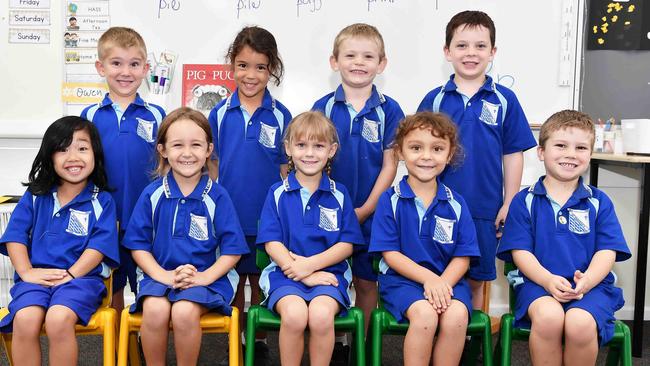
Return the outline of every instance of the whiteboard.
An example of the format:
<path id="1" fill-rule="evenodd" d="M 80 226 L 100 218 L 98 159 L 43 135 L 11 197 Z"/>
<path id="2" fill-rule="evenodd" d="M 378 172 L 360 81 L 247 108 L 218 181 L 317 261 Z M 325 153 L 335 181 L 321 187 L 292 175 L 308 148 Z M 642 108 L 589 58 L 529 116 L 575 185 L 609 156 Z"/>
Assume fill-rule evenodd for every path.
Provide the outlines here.
<path id="1" fill-rule="evenodd" d="M 443 56 L 444 29 L 451 16 L 462 10 L 475 9 L 486 11 L 495 21 L 497 52 L 489 73 L 499 82 L 515 91 L 531 123 L 541 123 L 554 111 L 576 106 L 581 45 L 580 24 L 583 11 L 583 0 L 479 0 L 208 0 L 110 0 L 111 25 L 132 27 L 142 35 L 149 51 L 157 55 L 167 49 L 179 54 L 170 94 L 152 100 L 169 110 L 181 106 L 181 78 L 182 64 L 224 64 L 227 48 L 239 30 L 246 25 L 260 25 L 274 34 L 285 66 L 285 76 L 280 87 L 268 84 L 272 94 L 286 105 L 294 115 L 310 108 L 314 101 L 337 87 L 340 78 L 330 68 L 328 59 L 331 53 L 334 38 L 341 28 L 354 22 L 365 22 L 376 26 L 384 37 L 388 62 L 386 70 L 375 81 L 380 91 L 396 99 L 407 114 L 414 112 L 424 95 L 430 90 L 446 82 L 453 70 Z M 57 40 L 61 37 L 64 8 L 58 2 L 52 2 L 52 43 L 48 45 L 9 45 L 0 60 L 0 78 L 7 87 L 0 90 L 0 137 L 39 137 L 50 122 L 64 113 L 78 113 L 73 109 L 63 110 L 60 93 L 63 69 L 62 45 Z M 152 99 L 143 82 L 140 92 L 145 99 Z M 8 31 L 3 23 L 0 33 Z"/>

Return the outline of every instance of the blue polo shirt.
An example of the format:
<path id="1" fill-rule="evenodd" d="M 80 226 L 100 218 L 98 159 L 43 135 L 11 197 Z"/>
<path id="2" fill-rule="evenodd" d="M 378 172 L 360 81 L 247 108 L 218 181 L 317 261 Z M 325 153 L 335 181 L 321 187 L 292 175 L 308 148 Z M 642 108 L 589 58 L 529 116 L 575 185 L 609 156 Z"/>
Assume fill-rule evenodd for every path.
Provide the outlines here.
<path id="1" fill-rule="evenodd" d="M 172 270 L 183 264 L 192 264 L 200 271 L 204 271 L 215 263 L 220 255 L 236 255 L 247 254 L 249 250 L 243 235 L 232 203 L 225 189 L 215 182 L 211 181 L 208 176 L 202 176 L 194 191 L 184 197 L 171 172 L 165 176 L 154 181 L 144 190 L 136 206 L 122 244 L 130 250 L 142 250 L 151 252 L 158 264 L 166 270 Z M 215 282 L 215 286 L 224 285 L 229 286 L 234 282 L 225 277 L 237 276 L 232 269 L 230 274 L 221 278 Z M 150 277 L 144 273 L 145 279 Z"/>
<path id="2" fill-rule="evenodd" d="M 210 113 L 209 118 L 215 146 L 213 160 L 219 159 L 219 182 L 228 192 L 236 208 L 238 217 L 245 235 L 256 235 L 260 216 L 268 188 L 280 178 L 280 165 L 287 162 L 282 141 L 284 131 L 292 117 L 287 108 L 272 97 L 268 90 L 265 91 L 261 107 L 251 115 L 243 108 L 238 97 L 238 89 L 231 96 L 217 105 Z"/>
<path id="3" fill-rule="evenodd" d="M 616 261 L 623 261 L 631 257 L 611 200 L 605 193 L 594 187 L 584 184 L 581 177 L 577 188 L 567 202 L 561 207 L 548 195 L 543 183 L 543 175 L 536 184 L 519 192 L 513 199 L 504 228 L 504 232 L 497 250 L 497 257 L 505 261 L 512 262 L 511 250 L 525 250 L 531 252 L 537 258 L 541 265 L 552 273 L 572 280 L 576 270 L 586 271 L 595 253 L 600 250 L 612 250 L 616 252 Z"/>
<path id="4" fill-rule="evenodd" d="M 271 241 L 281 242 L 288 250 L 302 256 L 312 256 L 320 253 L 340 242 L 345 242 L 355 245 L 365 245 L 363 237 L 346 188 L 332 180 L 324 172 L 317 190 L 312 193 L 302 187 L 292 171 L 284 181 L 276 183 L 269 189 L 261 218 L 260 229 L 257 239 L 257 244 L 263 248 L 264 244 Z M 321 269 L 340 276 L 349 271 L 349 266 L 346 260 L 332 266 Z M 285 276 L 278 267 L 276 271 L 279 278 Z"/>
<path id="5" fill-rule="evenodd" d="M 494 82 L 490 76 L 486 76 L 486 81 L 476 94 L 469 98 L 458 92 L 453 75 L 446 84 L 431 91 L 426 95 L 419 106 L 418 111 L 438 111 L 448 115 L 458 125 L 460 142 L 463 148 L 464 160 L 459 167 L 448 166 L 441 176 L 444 183 L 460 193 L 467 201 L 473 217 L 494 220 L 503 202 L 503 170 L 502 161 L 503 155 L 524 151 L 537 145 L 519 101 L 511 90 Z M 434 110 L 434 102 L 442 90 L 438 110 Z"/>
<path id="6" fill-rule="evenodd" d="M 332 165 L 332 179 L 345 185 L 349 190 L 355 208 L 361 207 L 366 201 L 375 184 L 382 167 L 384 150 L 390 148 L 398 125 L 404 116 L 402 109 L 395 100 L 378 92 L 373 84 L 371 95 L 361 111 L 357 111 L 347 102 L 342 84 L 334 92 L 330 93 L 315 102 L 312 109 L 320 111 L 330 118 L 336 127 L 340 142 L 340 146 Z"/>
<path id="7" fill-rule="evenodd" d="M 104 255 L 103 262 L 114 268 L 119 265 L 119 255 L 114 202 L 109 193 L 100 190 L 90 181 L 82 192 L 62 208 L 58 200 L 56 187 L 52 188 L 49 194 L 34 195 L 27 190 L 13 211 L 7 228 L 0 239 L 0 253 L 8 255 L 6 243 L 11 242 L 23 244 L 27 247 L 30 262 L 34 268 L 49 268 L 68 269 L 77 261 L 86 249 L 95 249 Z M 105 265 L 101 264 L 89 272 L 88 276 L 108 275 Z M 22 281 L 16 272 L 14 278 L 15 282 Z"/>
<path id="8" fill-rule="evenodd" d="M 464 199 L 438 180 L 438 187 L 435 198 L 428 207 L 424 207 L 423 201 L 417 197 L 407 182 L 408 176 L 404 176 L 399 184 L 389 189 L 381 195 L 375 213 L 369 252 L 398 251 L 417 263 L 438 275 L 442 274 L 453 257 L 479 257 L 480 253 L 473 221 Z M 380 262 L 380 274 L 391 277 L 403 277 L 388 266 L 382 258 Z"/>
<path id="9" fill-rule="evenodd" d="M 110 187 L 115 190 L 111 193 L 116 204 L 117 210 L 117 218 L 121 224 L 122 230 L 126 228 L 132 211 L 142 191 L 151 181 L 151 176 L 156 164 L 155 158 L 157 131 L 165 115 L 164 110 L 159 106 L 145 102 L 137 94 L 134 101 L 124 111 L 110 99 L 110 95 L 106 94 L 102 102 L 85 108 L 80 116 L 96 124 L 101 139 L 104 152 L 105 167 Z"/>

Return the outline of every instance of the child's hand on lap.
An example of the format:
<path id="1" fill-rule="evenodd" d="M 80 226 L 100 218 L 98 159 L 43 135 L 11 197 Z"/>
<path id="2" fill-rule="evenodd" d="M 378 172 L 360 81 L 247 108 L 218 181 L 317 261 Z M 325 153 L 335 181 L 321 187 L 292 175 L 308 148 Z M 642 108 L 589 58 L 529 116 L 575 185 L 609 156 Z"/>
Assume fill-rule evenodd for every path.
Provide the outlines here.
<path id="1" fill-rule="evenodd" d="M 173 272 L 174 273 L 173 286 L 171 287 L 178 289 L 178 288 L 183 289 L 185 288 L 193 282 L 193 278 L 197 272 L 197 269 L 193 265 L 189 264 L 184 264 L 176 268 Z"/>
<path id="2" fill-rule="evenodd" d="M 549 293 L 558 301 L 562 303 L 565 303 L 576 298 L 574 291 L 569 281 L 564 278 L 560 276 L 555 275 L 551 275 L 547 282 L 544 286 L 545 290 Z"/>
<path id="3" fill-rule="evenodd" d="M 31 268 L 20 275 L 21 279 L 25 282 L 33 283 L 49 287 L 56 285 L 58 281 L 64 279 L 67 275 L 66 271 L 62 269 L 40 268 Z"/>
<path id="4" fill-rule="evenodd" d="M 574 278 L 575 286 L 574 291 L 577 299 L 582 299 L 583 296 L 593 287 L 591 283 L 591 279 L 587 273 L 584 273 L 577 269 L 574 274 Z"/>
<path id="5" fill-rule="evenodd" d="M 294 261 L 282 268 L 284 274 L 289 278 L 295 281 L 301 281 L 313 273 L 314 273 L 314 269 L 312 264 L 310 258 L 301 256 L 291 252 L 288 252 L 293 260 Z"/>
<path id="6" fill-rule="evenodd" d="M 451 298 L 453 295 L 453 289 L 439 276 L 433 274 L 423 285 L 424 289 L 424 297 L 434 308 L 439 314 L 445 311 L 451 304 Z"/>
<path id="7" fill-rule="evenodd" d="M 338 286 L 338 281 L 335 275 L 329 272 L 323 271 L 317 271 L 306 277 L 301 282 L 307 286 L 312 287 L 320 285 L 327 285 Z"/>

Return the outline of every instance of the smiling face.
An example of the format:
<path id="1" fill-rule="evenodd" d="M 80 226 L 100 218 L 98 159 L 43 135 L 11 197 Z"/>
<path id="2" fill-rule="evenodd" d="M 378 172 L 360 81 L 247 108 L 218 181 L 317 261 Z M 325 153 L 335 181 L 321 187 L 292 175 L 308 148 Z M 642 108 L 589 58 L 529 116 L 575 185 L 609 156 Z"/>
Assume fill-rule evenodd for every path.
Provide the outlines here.
<path id="1" fill-rule="evenodd" d="M 86 129 L 74 131 L 72 140 L 69 146 L 54 153 L 52 157 L 55 172 L 59 177 L 60 186 L 74 186 L 85 187 L 89 176 L 91 175 L 95 167 L 95 160 L 90 135 Z"/>
<path id="2" fill-rule="evenodd" d="M 185 182 L 198 183 L 203 169 L 213 150 L 213 144 L 208 143 L 205 131 L 195 122 L 189 119 L 179 119 L 171 124 L 166 132 L 166 143 L 157 145 L 157 149 L 164 159 L 166 159 L 174 175 L 175 180 L 180 183 Z"/>
<path id="3" fill-rule="evenodd" d="M 98 72 L 101 76 L 105 77 L 109 87 L 109 91 L 112 101 L 121 105 L 127 105 L 134 102 L 137 91 L 141 84 L 149 68 L 141 48 L 137 47 L 121 48 L 123 47 L 113 46 L 108 51 L 103 59 L 96 61 L 95 65 Z"/>
<path id="4" fill-rule="evenodd" d="M 425 128 L 416 128 L 407 133 L 399 147 L 398 154 L 399 158 L 404 161 L 406 167 L 409 175 L 408 181 L 411 186 L 415 186 L 433 182 L 443 171 L 453 155 L 449 139 L 434 136 L 431 129 Z"/>
<path id="5" fill-rule="evenodd" d="M 448 47 L 444 47 L 445 58 L 452 64 L 456 77 L 466 81 L 475 80 L 478 78 L 484 78 L 486 70 L 489 64 L 493 59 L 497 49 L 493 46 L 490 40 L 490 31 L 486 28 L 482 26 L 471 26 L 461 25 L 456 29 Z"/>
<path id="6" fill-rule="evenodd" d="M 562 128 L 551 133 L 543 146 L 538 147 L 537 151 L 538 157 L 544 164 L 547 176 L 550 180 L 564 183 L 577 182 L 578 178 L 588 169 L 591 156 L 594 136 L 590 131 L 574 127 Z"/>
<path id="7" fill-rule="evenodd" d="M 345 86 L 352 88 L 364 88 L 372 85 L 374 78 L 384 70 L 387 60 L 381 57 L 380 51 L 380 47 L 375 40 L 365 37 L 351 37 L 342 41 L 340 44 L 337 57 L 333 56 L 330 57 L 330 64 L 333 70 L 340 72 L 342 83 Z"/>
<path id="8" fill-rule="evenodd" d="M 337 144 L 322 140 L 308 137 L 303 135 L 291 139 L 285 143 L 285 149 L 286 153 L 290 158 L 295 166 L 297 178 L 320 176 L 328 161 L 336 154 Z"/>
<path id="9" fill-rule="evenodd" d="M 250 46 L 246 46 L 235 56 L 233 65 L 234 71 L 234 79 L 237 86 L 240 100 L 243 104 L 247 101 L 252 101 L 261 103 L 265 90 L 270 78 L 269 65 L 269 60 L 267 56 L 261 53 L 256 52 Z"/>

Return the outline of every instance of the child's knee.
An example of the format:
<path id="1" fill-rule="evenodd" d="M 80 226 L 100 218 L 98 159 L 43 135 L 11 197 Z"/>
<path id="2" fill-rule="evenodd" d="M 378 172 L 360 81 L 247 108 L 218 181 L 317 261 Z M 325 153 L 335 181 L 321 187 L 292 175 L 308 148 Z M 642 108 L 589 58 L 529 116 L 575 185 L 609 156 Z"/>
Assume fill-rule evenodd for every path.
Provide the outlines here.
<path id="1" fill-rule="evenodd" d="M 201 316 L 203 312 L 200 305 L 187 301 L 179 301 L 172 306 L 171 315 L 172 326 L 175 331 L 183 331 L 189 329 L 194 329 L 199 326 Z"/>
<path id="2" fill-rule="evenodd" d="M 66 307 L 58 305 L 54 305 L 48 310 L 45 317 L 45 327 L 48 338 L 56 338 L 67 335 L 74 332 L 74 327 L 78 319 L 75 313 L 70 309 Z"/>
<path id="3" fill-rule="evenodd" d="M 543 297 L 533 302 L 529 309 L 529 317 L 531 320 L 533 331 L 543 336 L 561 336 L 563 330 L 565 313 L 561 305 L 555 300 L 549 297 Z"/>
<path id="4" fill-rule="evenodd" d="M 332 330 L 334 327 L 334 320 L 336 313 L 338 309 L 338 304 L 327 304 L 327 306 L 310 305 L 308 315 L 308 322 L 310 331 L 320 333 L 326 332 Z"/>
<path id="5" fill-rule="evenodd" d="M 45 311 L 43 308 L 36 306 L 30 306 L 32 307 L 27 307 L 20 310 L 15 314 L 13 321 L 13 329 L 14 337 L 22 335 L 33 337 L 37 337 L 40 333 L 44 322 L 45 315 Z"/>
<path id="6" fill-rule="evenodd" d="M 406 315 L 409 321 L 409 329 L 416 331 L 434 334 L 438 325 L 438 315 L 431 305 L 425 301 L 417 301 L 408 308 Z"/>
<path id="7" fill-rule="evenodd" d="M 591 314 L 584 310 L 583 309 L 573 308 L 566 313 L 564 325 L 565 341 L 568 343 L 583 344 L 587 344 L 597 339 L 597 326 L 595 321 Z"/>
<path id="8" fill-rule="evenodd" d="M 304 301 L 301 305 L 297 300 L 295 303 L 289 304 L 283 304 L 282 311 L 279 311 L 281 318 L 281 326 L 288 330 L 296 332 L 301 332 L 305 330 L 307 326 L 308 322 L 308 309 Z"/>
<path id="9" fill-rule="evenodd" d="M 467 328 L 468 322 L 468 314 L 467 307 L 461 302 L 456 300 L 452 300 L 451 305 L 445 312 L 440 315 L 439 326 L 442 331 L 453 331 L 465 333 Z"/>
<path id="10" fill-rule="evenodd" d="M 150 297 L 151 298 L 146 298 L 143 304 L 143 312 L 142 321 L 143 325 L 150 327 L 168 327 L 171 314 L 171 305 L 166 301 L 159 301 L 162 299 Z"/>

